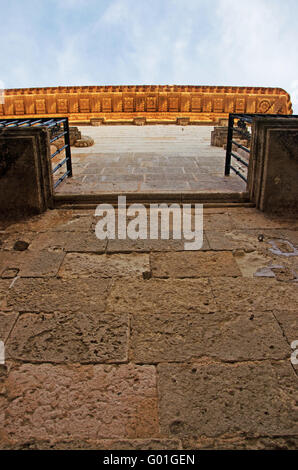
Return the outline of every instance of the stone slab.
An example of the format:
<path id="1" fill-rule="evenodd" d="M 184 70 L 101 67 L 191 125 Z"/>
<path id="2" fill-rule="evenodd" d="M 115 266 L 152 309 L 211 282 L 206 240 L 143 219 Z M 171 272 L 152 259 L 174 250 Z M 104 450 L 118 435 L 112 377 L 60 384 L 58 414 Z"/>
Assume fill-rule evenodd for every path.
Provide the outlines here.
<path id="1" fill-rule="evenodd" d="M 18 275 L 21 277 L 55 277 L 59 270 L 61 264 L 65 255 L 62 251 L 31 251 L 27 250 L 23 252 L 4 251 L 0 253 L 0 275 L 4 278 L 10 278 Z"/>
<path id="2" fill-rule="evenodd" d="M 249 251 L 259 249 L 263 249 L 265 244 L 267 248 L 268 246 L 266 240 L 272 231 L 266 231 L 262 230 L 236 230 L 223 232 L 214 230 L 206 231 L 206 236 L 208 240 L 211 250 L 220 251 L 227 251 L 240 250 Z M 258 240 L 258 235 L 263 235 L 265 243 Z"/>
<path id="3" fill-rule="evenodd" d="M 86 439 L 82 440 L 78 438 L 77 440 L 69 438 L 68 439 L 58 440 L 38 440 L 34 439 L 23 442 L 19 444 L 15 444 L 7 442 L 0 444 L 0 449 L 13 450 L 20 450 L 24 449 L 35 450 L 60 450 L 64 451 L 71 450 L 105 450 L 110 451 L 114 450 L 133 451 L 156 450 L 182 450 L 182 444 L 180 440 L 176 439 L 124 439 L 102 439 L 98 440 Z"/>
<path id="4" fill-rule="evenodd" d="M 12 280 L 10 279 L 0 279 L 0 309 L 2 309 L 2 310 L 7 307 L 7 298 L 9 291 L 9 289 L 12 283 Z"/>
<path id="5" fill-rule="evenodd" d="M 24 242 L 28 244 L 28 249 L 38 233 L 34 232 L 20 232 L 18 233 L 4 233 L 0 234 L 0 251 L 13 250 L 14 250 L 15 244 L 20 242 Z"/>
<path id="6" fill-rule="evenodd" d="M 78 312 L 74 314 L 70 313 L 42 314 L 38 315 L 27 313 L 20 316 L 8 341 L 6 351 L 7 358 L 26 362 L 71 363 L 113 363 L 125 362 L 127 358 L 128 324 L 128 319 L 126 315 L 84 313 Z"/>
<path id="7" fill-rule="evenodd" d="M 66 256 L 59 272 L 59 276 L 65 279 L 69 279 L 77 277 L 94 277 L 99 279 L 129 277 L 142 277 L 150 272 L 149 259 L 149 255 L 137 253 L 104 255 L 94 254 L 69 253 Z"/>
<path id="8" fill-rule="evenodd" d="M 190 450 L 260 450 L 284 451 L 287 450 L 296 450 L 298 446 L 298 437 L 292 436 L 286 436 L 282 437 L 274 436 L 270 437 L 264 436 L 247 437 L 243 436 L 240 432 L 233 436 L 229 435 L 215 438 L 204 438 L 204 437 L 196 439 L 191 438 L 183 439 L 183 448 Z"/>
<path id="9" fill-rule="evenodd" d="M 246 278 L 232 278 L 228 279 L 222 278 L 210 279 L 211 290 L 214 296 L 218 311 L 244 312 L 267 311 L 287 311 L 298 312 L 298 285 L 279 282 L 275 280 L 256 278 L 252 279 Z"/>
<path id="10" fill-rule="evenodd" d="M 43 250 L 46 249 L 50 250 L 57 249 L 62 249 L 67 252 L 98 253 L 104 253 L 107 245 L 107 240 L 99 240 L 93 232 L 82 232 L 51 232 L 38 234 L 32 244 L 31 249 Z"/>
<path id="11" fill-rule="evenodd" d="M 285 311 L 275 311 L 274 314 L 282 329 L 287 339 L 290 344 L 295 341 L 298 341 L 298 316 L 297 311 L 291 311 L 293 312 Z"/>
<path id="12" fill-rule="evenodd" d="M 114 239 L 116 240 L 108 240 L 107 249 L 107 253 L 119 253 L 138 252 L 142 252 L 147 253 L 153 251 L 161 252 L 168 251 L 184 251 L 184 241 L 180 240 L 132 240 L 128 239 L 124 240 Z"/>
<path id="13" fill-rule="evenodd" d="M 178 280 L 172 280 L 153 279 L 146 281 L 124 281 L 119 280 L 115 282 L 108 297 L 107 304 L 108 311 L 119 313 L 135 313 L 139 314 L 144 313 L 148 314 L 157 313 L 212 313 L 216 311 L 216 306 L 214 300 L 208 281 L 204 279 Z"/>
<path id="14" fill-rule="evenodd" d="M 203 226 L 204 230 L 212 230 L 221 231 L 232 230 L 234 227 L 232 220 L 228 213 L 221 214 L 221 213 L 212 214 L 208 213 L 204 213 L 203 216 Z"/>
<path id="15" fill-rule="evenodd" d="M 133 315 L 131 323 L 131 343 L 130 360 L 139 363 L 188 362 L 201 358 L 211 358 L 221 361 L 240 361 L 272 359 L 278 360 L 289 358 L 289 346 L 283 335 L 281 330 L 272 313 L 264 312 L 251 314 L 240 313 L 217 313 L 213 315 L 183 314 L 159 314 L 143 315 L 137 314 Z"/>
<path id="16" fill-rule="evenodd" d="M 5 343 L 15 323 L 18 316 L 18 314 L 16 313 L 1 313 L 0 311 L 0 341 L 2 341 Z"/>
<path id="17" fill-rule="evenodd" d="M 198 277 L 237 276 L 241 276 L 241 273 L 236 263 L 232 253 L 224 252 L 220 253 L 206 252 L 201 252 L 198 251 L 194 252 L 173 253 L 151 254 L 150 257 L 150 261 L 153 277 L 166 278 L 193 278 Z"/>
<path id="18" fill-rule="evenodd" d="M 50 210 L 41 215 L 28 218 L 28 219 L 10 225 L 6 230 L 7 233 L 20 232 L 44 232 L 53 230 L 56 231 L 87 231 L 91 228 L 92 219 L 91 217 L 78 215 L 75 211 L 54 210 Z"/>
<path id="19" fill-rule="evenodd" d="M 260 363 L 240 363 L 229 365 L 216 363 L 200 364 L 162 364 L 158 366 L 158 386 L 160 397 L 159 407 L 161 431 L 167 435 L 177 438 L 183 436 L 184 438 L 197 436 L 216 437 L 228 433 L 232 435 L 236 433 L 269 436 L 298 436 L 298 424 L 297 408 L 295 404 L 297 397 L 297 378 L 289 362 L 275 363 L 264 361 Z"/>
<path id="20" fill-rule="evenodd" d="M 129 364 L 116 366 L 98 365 L 72 365 L 68 366 L 64 365 L 40 364 L 42 365 L 24 364 L 11 369 L 4 383 L 4 396 L 6 400 L 6 417 L 2 425 L 1 435 L 3 441 L 20 443 L 26 441 L 58 440 L 71 439 L 81 441 L 88 439 L 128 439 L 160 437 L 157 415 L 156 369 L 151 366 L 136 366 Z"/>
<path id="21" fill-rule="evenodd" d="M 7 301 L 8 307 L 13 308 L 17 311 L 24 312 L 42 312 L 46 313 L 59 312 L 67 312 L 98 313 L 104 311 L 110 282 L 109 280 L 86 279 L 73 279 L 70 281 L 59 279 L 17 279 L 13 286 L 9 291 Z"/>
<path id="22" fill-rule="evenodd" d="M 235 229 L 268 229 L 289 228 L 287 229 L 297 228 L 298 224 L 298 220 L 284 220 L 281 218 L 274 218 L 264 214 L 256 209 L 250 208 L 244 209 L 230 209 L 229 214 L 232 220 L 233 225 Z"/>

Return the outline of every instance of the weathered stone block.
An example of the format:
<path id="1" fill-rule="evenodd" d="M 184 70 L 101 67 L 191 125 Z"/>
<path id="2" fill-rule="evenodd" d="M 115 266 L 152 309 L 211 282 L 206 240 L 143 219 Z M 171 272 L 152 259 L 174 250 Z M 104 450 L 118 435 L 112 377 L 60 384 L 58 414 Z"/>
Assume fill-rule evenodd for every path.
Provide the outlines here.
<path id="1" fill-rule="evenodd" d="M 176 439 L 153 439 L 128 439 L 124 438 L 120 439 L 72 439 L 71 437 L 59 440 L 39 440 L 33 439 L 19 444 L 15 444 L 8 442 L 0 444 L 0 449 L 13 450 L 20 450 L 24 449 L 35 450 L 105 450 L 109 451 L 114 450 L 137 451 L 152 450 L 182 450 L 182 444 L 180 440 Z"/>
<path id="2" fill-rule="evenodd" d="M 211 230 L 206 231 L 206 235 L 211 249 L 216 251 L 231 250 L 239 250 L 250 251 L 259 249 L 268 248 L 267 237 L 269 236 L 268 231 L 260 230 L 236 230 L 224 232 Z M 263 242 L 260 242 L 258 238 L 261 235 L 265 236 Z"/>
<path id="3" fill-rule="evenodd" d="M 31 217 L 24 221 L 12 224 L 6 229 L 6 233 L 18 233 L 57 231 L 68 232 L 75 231 L 88 232 L 94 219 L 91 215 L 77 215 L 75 211 L 52 210 L 37 216 Z"/>
<path id="4" fill-rule="evenodd" d="M 297 436 L 298 430 L 298 418 L 295 403 L 297 399 L 297 378 L 288 360 L 282 363 L 272 363 L 268 361 L 260 363 L 239 363 L 232 365 L 227 365 L 215 363 L 203 364 L 162 364 L 158 366 L 158 386 L 160 397 L 159 407 L 161 431 L 167 435 L 178 437 L 203 436 L 207 437 L 238 433 L 267 436 Z"/>
<path id="5" fill-rule="evenodd" d="M 62 249 L 67 252 L 90 253 L 104 253 L 108 242 L 107 240 L 99 240 L 96 236 L 94 232 L 80 232 L 75 231 L 71 232 L 66 232 L 59 231 L 55 232 L 47 232 L 38 234 L 32 243 L 31 249 L 42 250 L 49 249 L 47 250 Z"/>
<path id="6" fill-rule="evenodd" d="M 38 365 L 27 364 L 13 368 L 4 384 L 6 404 L 6 417 L 2 423 L 1 435 L 3 440 L 12 443 L 17 442 L 20 446 L 22 442 L 71 439 L 81 441 L 85 440 L 112 439 L 124 438 L 129 439 L 159 437 L 159 429 L 157 415 L 157 400 L 155 368 L 150 366 L 121 365 L 117 366 L 97 365 L 71 365 L 67 366 L 46 364 Z"/>
<path id="7" fill-rule="evenodd" d="M 291 228 L 294 226 L 298 226 L 298 221 L 285 221 L 280 218 L 272 218 L 256 209 L 247 208 L 245 209 L 231 209 L 229 213 L 230 219 L 232 222 L 234 228 L 239 229 L 263 229 L 286 228 Z"/>
<path id="8" fill-rule="evenodd" d="M 59 274 L 62 278 L 68 279 L 76 277 L 95 277 L 100 279 L 105 278 L 132 277 L 138 277 L 150 272 L 149 260 L 149 256 L 145 254 L 137 254 L 133 253 L 127 254 L 102 255 L 94 254 L 86 254 L 72 253 L 66 255 L 65 259 L 60 269 Z"/>
<path id="9" fill-rule="evenodd" d="M 81 133 L 77 127 L 71 127 L 73 126 L 69 127 L 69 135 L 70 145 L 73 146 L 77 140 L 81 139 Z"/>
<path id="10" fill-rule="evenodd" d="M 152 314 L 152 312 L 165 313 L 212 313 L 216 311 L 216 306 L 214 300 L 208 281 L 204 279 L 188 280 L 151 280 L 145 281 L 116 281 L 109 295 L 107 304 L 109 311 L 124 313 L 144 313 Z"/>
<path id="11" fill-rule="evenodd" d="M 133 361 L 139 363 L 184 362 L 189 362 L 201 358 L 211 358 L 221 361 L 240 361 L 274 359 L 278 360 L 289 358 L 289 347 L 272 313 L 256 312 L 252 316 L 248 313 L 227 313 L 221 312 L 213 315 L 183 314 L 160 314 L 142 315 L 136 314 L 132 316 L 131 352 L 130 356 Z"/>
<path id="12" fill-rule="evenodd" d="M 91 137 L 87 136 L 82 136 L 81 138 L 76 140 L 74 146 L 77 147 L 89 147 L 93 145 L 94 144 L 94 140 Z"/>
<path id="13" fill-rule="evenodd" d="M 15 323 L 18 316 L 18 314 L 16 313 L 1 313 L 0 311 L 0 341 L 6 342 L 7 338 Z"/>
<path id="14" fill-rule="evenodd" d="M 177 251 L 184 251 L 184 242 L 181 240 L 132 240 L 128 239 L 124 240 L 114 239 L 116 240 L 109 240 L 107 247 L 107 253 L 113 253 L 122 252 L 126 253 L 131 252 L 146 252 Z"/>
<path id="15" fill-rule="evenodd" d="M 204 214 L 203 220 L 203 224 L 204 230 L 215 230 L 220 231 L 233 230 L 234 226 L 233 221 L 229 213 L 224 213 L 222 214 Z"/>
<path id="16" fill-rule="evenodd" d="M 13 288 L 9 290 L 7 303 L 9 307 L 14 307 L 16 311 L 42 312 L 46 313 L 57 312 L 69 312 L 73 313 L 78 312 L 89 312 L 98 313 L 104 311 L 108 290 L 110 286 L 110 281 L 106 280 L 86 279 L 87 278 L 76 279 L 72 279 L 71 282 L 60 279 L 53 279 L 19 279 L 14 283 Z"/>
<path id="17" fill-rule="evenodd" d="M 65 255 L 62 251 L 32 251 L 28 250 L 24 252 L 4 251 L 0 253 L 0 275 L 4 278 L 11 277 L 10 273 L 15 271 L 20 277 L 52 277 L 56 276 Z"/>
<path id="18" fill-rule="evenodd" d="M 225 436 L 213 438 L 206 438 L 204 437 L 183 439 L 183 448 L 191 450 L 246 450 L 271 450 L 275 451 L 296 450 L 298 445 L 298 438 L 294 436 L 277 437 L 279 436 L 266 437 L 258 435 L 252 437 L 246 436 L 242 436 L 240 432 L 232 436 Z"/>
<path id="19" fill-rule="evenodd" d="M 256 311 L 298 311 L 298 290 L 297 285 L 282 283 L 275 280 L 256 278 L 252 279 L 246 278 L 232 278 L 228 279 L 222 278 L 210 279 L 211 290 L 214 296 L 218 311 L 250 312 L 253 313 Z"/>
<path id="20" fill-rule="evenodd" d="M 298 161 L 298 119 L 272 118 L 254 117 L 254 128 L 251 153 L 251 164 L 249 168 L 248 185 L 251 200 L 256 203 L 256 207 L 261 210 L 268 213 L 281 215 L 298 213 L 298 187 L 297 183 Z"/>
<path id="21" fill-rule="evenodd" d="M 96 363 L 125 362 L 127 358 L 128 316 L 126 315 L 84 313 L 78 312 L 73 315 L 69 313 L 41 314 L 39 315 L 27 313 L 20 316 L 9 339 L 6 350 L 7 359 L 14 359 L 28 362 L 79 363 Z"/>
<path id="22" fill-rule="evenodd" d="M 222 252 L 223 253 L 203 252 L 183 252 L 179 253 L 150 254 L 150 262 L 153 276 L 163 278 L 192 278 L 196 277 L 241 276 L 241 273 L 236 263 L 232 253 Z"/>
<path id="23" fill-rule="evenodd" d="M 7 298 L 9 291 L 10 285 L 12 284 L 12 280 L 10 279 L 0 279 L 0 309 L 3 309 L 7 307 Z"/>
<path id="24" fill-rule="evenodd" d="M 290 344 L 295 341 L 298 341 L 298 316 L 296 311 L 275 311 L 274 314 L 282 329 L 287 339 Z"/>

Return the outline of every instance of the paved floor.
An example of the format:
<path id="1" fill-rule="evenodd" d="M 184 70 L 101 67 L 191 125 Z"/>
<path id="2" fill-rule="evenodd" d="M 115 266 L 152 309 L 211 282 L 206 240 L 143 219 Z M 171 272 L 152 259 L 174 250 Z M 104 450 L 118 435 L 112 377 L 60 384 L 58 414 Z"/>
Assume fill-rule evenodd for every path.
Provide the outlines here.
<path id="1" fill-rule="evenodd" d="M 0 448 L 7 449 L 236 449 L 296 449 L 298 444 L 297 387 L 297 367 L 291 364 L 291 343 L 298 339 L 298 220 L 270 219 L 254 209 L 228 208 L 204 210 L 204 245 L 201 251 L 184 251 L 184 240 L 147 241 L 113 240 L 99 241 L 93 231 L 98 220 L 92 211 L 72 211 L 54 210 L 22 222 L 0 222 L 0 340 L 5 342 L 5 364 L 0 366 Z M 257 238 L 262 233 L 263 243 Z"/>
<path id="2" fill-rule="evenodd" d="M 82 193 L 86 194 L 102 192 L 149 192 L 153 191 L 162 192 L 244 192 L 247 185 L 237 176 L 224 177 L 225 150 L 210 146 L 210 134 L 213 127 L 193 126 L 155 125 L 157 126 L 121 126 L 81 127 L 82 134 L 91 136 L 95 141 L 95 145 L 85 149 L 72 148 L 73 177 L 64 181 L 57 189 L 57 193 Z"/>

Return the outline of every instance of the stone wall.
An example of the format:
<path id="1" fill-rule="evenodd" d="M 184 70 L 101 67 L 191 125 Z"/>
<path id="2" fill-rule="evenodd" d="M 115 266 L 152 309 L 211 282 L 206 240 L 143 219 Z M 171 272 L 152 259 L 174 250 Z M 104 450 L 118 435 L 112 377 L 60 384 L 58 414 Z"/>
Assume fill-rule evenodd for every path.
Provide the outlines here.
<path id="1" fill-rule="evenodd" d="M 31 117 L 54 117 L 67 116 L 71 122 L 85 124 L 117 123 L 121 124 L 132 123 L 136 117 L 146 118 L 146 123 L 179 123 L 178 118 L 189 118 L 189 124 L 212 123 L 227 118 L 229 113 L 257 113 L 292 114 L 292 107 L 289 95 L 284 90 L 277 88 L 228 87 L 188 86 L 91 86 L 89 87 L 63 87 L 15 89 L 5 90 L 5 103 L 0 106 L 0 118 Z"/>
<path id="2" fill-rule="evenodd" d="M 265 212 L 286 215 L 298 213 L 298 118 L 286 119 L 284 118 L 256 117 L 253 128 L 248 185 L 251 200 L 256 203 L 256 207 Z"/>
<path id="3" fill-rule="evenodd" d="M 52 186 L 51 165 L 49 155 L 49 139 L 48 130 L 41 128 L 36 128 L 14 129 L 1 129 L 0 136 L 0 214 L 5 216 L 32 213 L 40 213 L 44 211 L 51 205 L 52 199 Z"/>

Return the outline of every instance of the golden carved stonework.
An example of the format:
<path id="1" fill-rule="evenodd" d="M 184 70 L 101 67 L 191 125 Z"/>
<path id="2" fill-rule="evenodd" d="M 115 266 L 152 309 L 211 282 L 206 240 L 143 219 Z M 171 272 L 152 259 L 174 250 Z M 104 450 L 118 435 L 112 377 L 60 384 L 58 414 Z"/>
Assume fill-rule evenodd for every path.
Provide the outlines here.
<path id="1" fill-rule="evenodd" d="M 38 88 L 8 89 L 4 91 L 5 104 L 0 104 L 0 118 L 51 117 L 67 116 L 73 124 L 90 124 L 93 120 L 97 122 L 116 123 L 133 123 L 135 118 L 145 118 L 147 123 L 173 123 L 182 118 L 187 118 L 189 123 L 194 124 L 215 123 L 220 119 L 227 118 L 229 113 L 247 113 L 278 114 L 285 115 L 292 114 L 292 106 L 289 93 L 279 88 L 194 86 L 85 86 L 81 87 L 60 87 Z"/>

